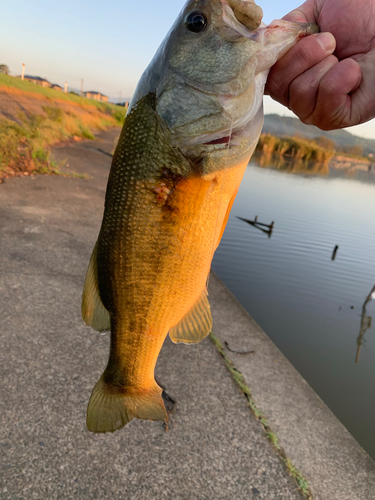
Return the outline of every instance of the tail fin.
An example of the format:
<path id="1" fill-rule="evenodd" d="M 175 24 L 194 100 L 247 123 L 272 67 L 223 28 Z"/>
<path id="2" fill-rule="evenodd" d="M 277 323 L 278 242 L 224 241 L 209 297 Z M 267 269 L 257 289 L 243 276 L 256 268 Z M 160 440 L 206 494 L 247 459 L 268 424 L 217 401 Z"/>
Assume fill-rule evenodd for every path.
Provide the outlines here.
<path id="1" fill-rule="evenodd" d="M 95 386 L 89 401 L 87 412 L 87 419 L 86 424 L 89 431 L 99 433 L 112 432 L 123 427 L 134 418 L 168 421 L 168 418 L 161 395 L 163 390 L 155 383 L 154 387 L 147 390 L 141 389 L 138 391 L 133 390 L 126 392 L 120 392 L 114 387 L 100 378 Z"/>

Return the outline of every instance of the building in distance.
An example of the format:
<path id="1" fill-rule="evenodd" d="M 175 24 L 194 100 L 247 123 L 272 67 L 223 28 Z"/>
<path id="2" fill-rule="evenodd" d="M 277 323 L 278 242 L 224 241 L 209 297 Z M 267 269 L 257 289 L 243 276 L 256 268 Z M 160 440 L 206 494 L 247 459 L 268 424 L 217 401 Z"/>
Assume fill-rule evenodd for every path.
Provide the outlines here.
<path id="1" fill-rule="evenodd" d="M 50 84 L 51 88 L 56 90 L 61 91 L 63 90 L 61 86 L 57 84 Z"/>
<path id="2" fill-rule="evenodd" d="M 52 83 L 45 79 L 37 76 L 28 75 L 24 75 L 24 80 L 28 81 L 41 86 L 45 88 L 51 88 L 59 91 L 63 91 L 63 89 L 60 85 Z M 83 93 L 83 95 L 88 98 L 103 102 L 109 102 L 109 97 L 97 91 L 88 91 Z M 69 92 L 74 94 L 79 95 L 77 92 Z M 17 77 L 22 78 L 21 75 Z"/>
<path id="3" fill-rule="evenodd" d="M 51 88 L 56 90 L 61 91 L 63 90 L 61 86 L 57 84 L 53 84 L 51 83 L 47 80 L 38 76 L 24 75 L 24 80 L 26 80 L 33 83 L 41 86 L 45 88 Z"/>
<path id="4" fill-rule="evenodd" d="M 51 83 L 47 80 L 43 78 L 36 76 L 26 75 L 25 74 L 24 79 L 29 81 L 33 83 L 41 86 L 45 88 L 49 88 L 51 87 Z"/>
<path id="5" fill-rule="evenodd" d="M 99 92 L 95 91 L 86 91 L 88 92 L 84 92 L 85 97 L 99 101 L 104 102 L 108 102 L 109 98 Z"/>

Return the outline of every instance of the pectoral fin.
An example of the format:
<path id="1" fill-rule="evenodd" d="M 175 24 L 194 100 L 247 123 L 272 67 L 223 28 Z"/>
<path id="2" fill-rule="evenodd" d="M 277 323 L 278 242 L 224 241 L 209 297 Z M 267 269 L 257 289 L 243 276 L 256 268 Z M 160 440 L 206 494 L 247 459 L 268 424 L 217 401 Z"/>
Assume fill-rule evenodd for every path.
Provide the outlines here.
<path id="1" fill-rule="evenodd" d="M 216 249 L 220 243 L 222 237 L 224 232 L 229 218 L 230 212 L 231 210 L 237 194 L 238 192 L 238 188 L 237 188 L 232 196 L 227 208 L 226 214 L 223 221 L 220 233 L 218 240 L 216 244 Z"/>
<path id="2" fill-rule="evenodd" d="M 100 332 L 110 330 L 110 314 L 104 306 L 100 297 L 98 285 L 97 270 L 97 246 L 95 244 L 89 264 L 86 276 L 82 298 L 82 302 L 81 311 L 83 319 L 87 325 Z"/>
<path id="3" fill-rule="evenodd" d="M 197 343 L 204 339 L 210 332 L 212 328 L 212 319 L 210 307 L 206 291 L 204 291 L 199 299 L 177 325 L 172 328 L 169 332 L 169 336 L 174 343 Z"/>

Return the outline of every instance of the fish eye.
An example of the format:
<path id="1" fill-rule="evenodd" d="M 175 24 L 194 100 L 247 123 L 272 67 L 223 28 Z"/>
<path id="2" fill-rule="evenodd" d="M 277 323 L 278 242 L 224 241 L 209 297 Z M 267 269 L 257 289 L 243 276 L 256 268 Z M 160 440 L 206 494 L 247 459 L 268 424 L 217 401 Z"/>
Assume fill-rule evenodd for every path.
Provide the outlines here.
<path id="1" fill-rule="evenodd" d="M 204 30 L 207 25 L 207 17 L 201 12 L 197 11 L 193 11 L 186 16 L 185 21 L 185 25 L 188 30 L 194 33 L 197 33 L 203 30 Z"/>

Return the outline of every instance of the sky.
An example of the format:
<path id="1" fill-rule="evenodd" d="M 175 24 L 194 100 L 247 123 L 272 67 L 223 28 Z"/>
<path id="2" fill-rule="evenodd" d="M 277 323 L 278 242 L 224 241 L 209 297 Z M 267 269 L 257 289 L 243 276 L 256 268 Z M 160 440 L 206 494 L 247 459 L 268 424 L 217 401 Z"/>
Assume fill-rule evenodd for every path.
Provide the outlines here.
<path id="1" fill-rule="evenodd" d="M 184 0 L 137 0 L 106 0 L 105 2 L 96 0 L 66 0 L 58 2 L 49 0 L 14 0 L 2 3 L 0 22 L 0 62 L 8 65 L 13 76 L 21 74 L 22 62 L 26 65 L 26 74 L 43 77 L 62 86 L 67 80 L 69 88 L 80 89 L 82 77 L 85 91 L 96 90 L 108 95 L 112 100 L 130 98 L 142 73 L 147 66 L 184 4 Z M 264 21 L 268 23 L 281 17 L 298 6 L 300 2 L 292 0 L 257 0 L 264 12 Z M 348 130 L 357 135 L 375 139 L 375 120 Z M 287 116 L 295 116 L 287 109 L 266 96 L 265 101 L 265 113 L 276 113 Z"/>

